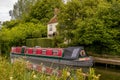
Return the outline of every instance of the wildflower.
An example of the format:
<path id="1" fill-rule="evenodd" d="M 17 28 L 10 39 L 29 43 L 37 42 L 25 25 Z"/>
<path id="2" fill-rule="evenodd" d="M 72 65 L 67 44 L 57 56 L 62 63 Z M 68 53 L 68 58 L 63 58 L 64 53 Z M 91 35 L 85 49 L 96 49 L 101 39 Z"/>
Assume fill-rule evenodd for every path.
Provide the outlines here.
<path id="1" fill-rule="evenodd" d="M 52 73 L 53 74 L 57 74 L 57 70 L 53 70 Z"/>
<path id="2" fill-rule="evenodd" d="M 67 72 L 67 76 L 70 76 L 70 72 Z"/>
<path id="3" fill-rule="evenodd" d="M 10 80 L 13 80 L 13 77 L 10 77 Z"/>
<path id="4" fill-rule="evenodd" d="M 37 76 L 35 75 L 33 75 L 33 78 L 37 78 Z"/>
<path id="5" fill-rule="evenodd" d="M 39 64 L 42 65 L 43 65 L 43 63 Z"/>
<path id="6" fill-rule="evenodd" d="M 42 67 L 42 72 L 43 72 L 47 69 L 45 67 Z"/>
<path id="7" fill-rule="evenodd" d="M 36 65 L 33 65 L 33 69 L 36 69 Z"/>
<path id="8" fill-rule="evenodd" d="M 26 61 L 26 63 L 29 63 L 29 61 Z"/>
<path id="9" fill-rule="evenodd" d="M 47 79 L 50 80 L 50 76 L 47 76 Z"/>
<path id="10" fill-rule="evenodd" d="M 11 59 L 11 63 L 15 62 L 13 61 L 15 60 Z"/>
<path id="11" fill-rule="evenodd" d="M 86 76 L 86 74 L 84 73 L 81 75 Z"/>

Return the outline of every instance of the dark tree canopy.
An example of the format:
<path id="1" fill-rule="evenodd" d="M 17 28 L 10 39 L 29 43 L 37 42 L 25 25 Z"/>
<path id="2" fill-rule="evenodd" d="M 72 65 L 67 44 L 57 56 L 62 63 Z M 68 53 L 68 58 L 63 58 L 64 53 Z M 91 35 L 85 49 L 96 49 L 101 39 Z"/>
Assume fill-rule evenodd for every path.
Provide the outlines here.
<path id="1" fill-rule="evenodd" d="M 59 24 L 58 29 L 60 37 L 61 37 L 70 41 L 70 44 L 75 45 L 82 45 L 89 46 L 91 45 L 97 48 L 98 45 L 100 51 L 101 48 L 103 51 L 107 49 L 111 51 L 111 50 L 115 51 L 120 52 L 120 40 L 119 42 L 120 36 L 120 1 L 118 0 L 111 0 L 113 1 L 105 0 L 72 0 L 69 2 L 60 9 L 61 12 L 60 13 L 58 17 L 59 21 Z"/>

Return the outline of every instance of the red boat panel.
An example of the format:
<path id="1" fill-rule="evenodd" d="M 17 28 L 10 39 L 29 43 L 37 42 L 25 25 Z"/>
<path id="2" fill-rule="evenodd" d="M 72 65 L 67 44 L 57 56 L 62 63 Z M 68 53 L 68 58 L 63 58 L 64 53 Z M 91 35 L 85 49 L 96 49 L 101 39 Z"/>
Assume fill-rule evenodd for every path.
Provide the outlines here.
<path id="1" fill-rule="evenodd" d="M 16 47 L 12 47 L 11 49 L 11 53 L 16 53 Z"/>
<path id="2" fill-rule="evenodd" d="M 41 48 L 37 48 L 35 54 L 39 55 L 42 54 L 42 49 Z"/>
<path id="3" fill-rule="evenodd" d="M 28 48 L 26 51 L 27 54 L 33 54 L 33 48 Z"/>
<path id="4" fill-rule="evenodd" d="M 62 57 L 62 50 L 59 49 L 58 52 L 58 56 L 61 57 Z"/>
<path id="5" fill-rule="evenodd" d="M 47 49 L 46 52 L 46 56 L 52 56 L 53 55 L 52 50 L 53 49 Z"/>
<path id="6" fill-rule="evenodd" d="M 16 53 L 19 54 L 20 54 L 22 49 L 20 48 L 22 47 L 16 47 Z"/>

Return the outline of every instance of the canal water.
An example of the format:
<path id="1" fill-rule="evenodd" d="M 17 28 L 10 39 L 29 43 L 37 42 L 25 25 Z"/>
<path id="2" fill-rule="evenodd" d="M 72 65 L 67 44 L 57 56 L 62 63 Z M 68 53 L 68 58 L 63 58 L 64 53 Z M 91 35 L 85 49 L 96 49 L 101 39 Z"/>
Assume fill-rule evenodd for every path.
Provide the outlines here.
<path id="1" fill-rule="evenodd" d="M 96 66 L 94 67 L 96 72 L 96 74 L 101 74 L 100 79 L 101 80 L 120 80 L 120 66 L 108 65 L 108 67 L 104 66 L 106 65 L 100 64 L 99 65 L 101 66 Z"/>

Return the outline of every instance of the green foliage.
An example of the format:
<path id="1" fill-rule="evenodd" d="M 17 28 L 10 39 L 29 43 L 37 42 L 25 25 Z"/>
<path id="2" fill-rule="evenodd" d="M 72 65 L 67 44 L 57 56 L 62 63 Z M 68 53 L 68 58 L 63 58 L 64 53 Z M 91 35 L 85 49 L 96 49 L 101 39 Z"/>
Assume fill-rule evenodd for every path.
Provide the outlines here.
<path id="1" fill-rule="evenodd" d="M 22 23 L 10 29 L 6 28 L 3 28 L 1 32 L 1 36 L 2 36 L 1 40 L 4 41 L 9 41 L 11 42 L 14 41 L 12 42 L 16 41 L 23 40 L 29 37 L 31 38 L 32 37 L 42 37 L 46 36 L 46 27 L 38 23 L 39 24 L 27 23 Z"/>
<path id="2" fill-rule="evenodd" d="M 14 27 L 9 29 L 10 28 L 7 28 L 3 27 L 0 33 L 1 38 L 0 39 L 0 40 L 2 44 L 2 52 L 5 53 L 3 52 L 8 51 L 8 49 L 12 46 L 21 46 L 26 45 L 26 39 L 29 38 L 37 38 L 46 37 L 47 35 L 47 30 L 46 29 L 47 27 L 42 25 L 41 23 L 37 23 L 37 24 L 32 23 L 28 22 L 30 23 L 20 23 Z M 4 47 L 7 46 L 9 47 Z"/>
<path id="3" fill-rule="evenodd" d="M 9 21 L 3 22 L 2 26 L 7 28 L 11 28 L 14 27 L 19 24 L 20 21 L 18 20 L 13 20 Z"/>
<path id="4" fill-rule="evenodd" d="M 75 74 L 76 72 L 76 79 L 79 80 L 84 80 L 85 79 L 85 75 L 82 73 L 82 69 L 77 69 L 79 70 L 76 70 Z"/>
<path id="5" fill-rule="evenodd" d="M 30 47 L 32 46 L 33 47 L 37 46 L 44 47 L 54 47 L 53 40 L 54 39 L 42 38 L 34 38 L 32 39 L 27 39 L 26 41 L 26 45 Z"/>
<path id="6" fill-rule="evenodd" d="M 99 80 L 100 74 L 96 76 L 92 76 L 95 75 L 95 70 L 92 68 L 91 67 L 89 74 L 91 75 L 88 75 L 88 80 Z"/>
<path id="7" fill-rule="evenodd" d="M 63 39 L 59 36 L 54 36 L 53 39 L 55 48 L 56 47 L 61 47 L 65 48 L 66 47 L 61 45 L 63 45 Z"/>
<path id="8" fill-rule="evenodd" d="M 9 54 L 10 52 L 10 48 L 11 50 L 10 44 L 7 42 L 3 42 L 5 43 L 0 43 L 1 48 L 0 49 L 1 53 L 0 51 L 0 54 L 5 56 L 9 56 L 8 52 Z M 3 53 L 4 53 L 4 54 L 3 55 Z"/>
<path id="9" fill-rule="evenodd" d="M 31 46 L 32 47 L 36 45 L 34 42 L 38 43 L 34 40 L 36 39 L 27 39 L 26 41 L 26 45 L 30 47 Z"/>
<path id="10" fill-rule="evenodd" d="M 119 24 L 120 20 L 119 18 L 120 16 L 120 8 L 117 7 L 120 7 L 120 2 L 116 0 L 111 1 L 105 0 L 81 0 L 83 1 L 75 0 L 71 0 L 71 1 L 67 3 L 67 4 L 62 7 L 61 8 L 59 16 L 58 14 L 59 24 L 58 28 L 59 34 L 59 36 L 62 36 L 63 38 L 71 41 L 70 44 L 78 46 L 79 45 L 83 45 L 89 47 L 95 47 L 98 51 L 102 51 L 103 52 L 107 51 L 106 53 L 114 52 L 115 53 L 119 55 L 120 49 L 120 40 L 119 42 L 120 36 L 119 38 L 120 32 Z"/>

